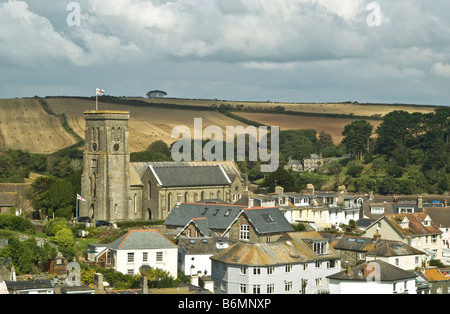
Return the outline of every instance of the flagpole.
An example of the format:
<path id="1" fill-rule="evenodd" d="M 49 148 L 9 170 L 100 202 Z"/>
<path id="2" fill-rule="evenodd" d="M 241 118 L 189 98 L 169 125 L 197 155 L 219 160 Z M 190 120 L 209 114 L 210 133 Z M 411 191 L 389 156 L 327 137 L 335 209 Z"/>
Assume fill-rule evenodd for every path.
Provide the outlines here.
<path id="1" fill-rule="evenodd" d="M 79 217 L 78 216 L 78 200 L 79 202 L 78 197 L 77 195 L 76 206 L 76 217 L 75 218 Z"/>
<path id="2" fill-rule="evenodd" d="M 96 111 L 98 111 L 98 91 L 97 93 L 98 88 L 96 88 Z"/>

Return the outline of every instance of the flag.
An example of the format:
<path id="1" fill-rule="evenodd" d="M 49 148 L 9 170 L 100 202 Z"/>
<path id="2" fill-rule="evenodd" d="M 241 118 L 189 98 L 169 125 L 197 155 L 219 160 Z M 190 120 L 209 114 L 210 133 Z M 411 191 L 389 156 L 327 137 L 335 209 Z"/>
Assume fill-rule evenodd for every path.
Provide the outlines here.
<path id="1" fill-rule="evenodd" d="M 104 90 L 97 88 L 96 91 L 97 95 L 104 95 L 105 91 L 104 93 Z"/>
<path id="2" fill-rule="evenodd" d="M 77 195 L 77 200 L 86 201 L 84 198 L 81 198 L 83 197 L 78 194 Z"/>

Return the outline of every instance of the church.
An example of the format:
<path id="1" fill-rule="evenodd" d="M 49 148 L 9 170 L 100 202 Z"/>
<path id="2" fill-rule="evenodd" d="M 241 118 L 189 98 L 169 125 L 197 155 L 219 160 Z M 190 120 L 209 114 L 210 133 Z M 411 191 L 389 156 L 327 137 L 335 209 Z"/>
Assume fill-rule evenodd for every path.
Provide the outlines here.
<path id="1" fill-rule="evenodd" d="M 103 220 L 114 222 L 132 220 L 165 220 L 171 210 L 176 204 L 212 200 L 219 202 L 233 203 L 239 200 L 246 189 L 247 180 L 240 172 L 234 161 L 186 162 L 130 162 L 130 154 L 128 146 L 129 135 L 128 126 L 130 115 L 128 111 L 85 111 L 84 115 L 85 119 L 85 146 L 83 156 L 83 172 L 81 180 L 81 194 L 85 201 L 80 202 L 79 215 L 90 217 L 92 221 Z"/>

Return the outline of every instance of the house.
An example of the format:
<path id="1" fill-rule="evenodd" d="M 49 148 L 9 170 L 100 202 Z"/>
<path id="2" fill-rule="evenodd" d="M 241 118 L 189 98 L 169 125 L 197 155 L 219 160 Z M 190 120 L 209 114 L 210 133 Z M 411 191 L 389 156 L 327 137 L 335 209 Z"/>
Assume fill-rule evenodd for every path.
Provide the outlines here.
<path id="1" fill-rule="evenodd" d="M 215 202 L 210 202 L 188 203 L 182 203 L 175 205 L 173 209 L 165 220 L 164 223 L 167 229 L 167 233 L 171 233 L 175 236 L 199 236 L 193 232 L 194 224 L 197 231 L 204 236 L 221 237 L 225 231 L 235 219 L 243 209 L 248 206 L 242 205 L 233 205 L 225 203 Z M 203 229 L 206 225 L 209 231 Z M 191 221 L 193 223 L 189 225 Z"/>
<path id="2" fill-rule="evenodd" d="M 421 267 L 426 259 L 426 253 L 410 246 L 400 241 L 384 240 L 379 239 L 345 235 L 341 236 L 326 234 L 320 234 L 329 239 L 335 250 L 339 252 L 343 263 L 353 266 L 362 262 L 367 262 L 377 260 L 381 260 L 405 270 L 414 270 Z"/>
<path id="3" fill-rule="evenodd" d="M 179 249 L 178 256 L 178 269 L 187 276 L 199 275 L 203 276 L 211 274 L 211 262 L 210 257 L 219 251 L 228 247 L 228 240 L 225 238 L 199 237 L 178 237 L 178 244 Z"/>
<path id="4" fill-rule="evenodd" d="M 430 289 L 431 294 L 450 294 L 450 268 L 426 268 L 424 272 L 424 276 L 430 284 Z"/>
<path id="5" fill-rule="evenodd" d="M 404 270 L 383 261 L 378 260 L 376 261 L 368 262 L 351 267 L 349 267 L 345 270 L 327 277 L 329 280 L 329 288 L 330 294 L 417 294 L 416 285 L 416 276 L 413 272 Z"/>
<path id="6" fill-rule="evenodd" d="M 26 191 L 30 184 L 28 183 L 0 183 L 0 214 L 6 214 L 13 213 L 16 215 L 20 215 L 28 212 L 28 213 L 33 211 L 30 201 L 25 197 Z M 11 212 L 14 208 L 15 212 Z"/>
<path id="7" fill-rule="evenodd" d="M 253 207 L 243 209 L 225 231 L 223 236 L 228 237 L 230 242 L 246 241 L 247 242 L 272 242 L 277 240 L 287 232 L 293 231 L 293 227 L 291 225 L 286 219 L 278 207 Z"/>
<path id="8" fill-rule="evenodd" d="M 126 234 L 110 244 L 97 245 L 88 249 L 87 260 L 92 263 L 102 262 L 105 267 L 114 269 L 117 271 L 130 275 L 139 274 L 142 266 L 146 267 L 158 268 L 168 272 L 176 279 L 178 269 L 177 264 L 178 250 L 178 246 L 171 241 L 155 229 L 149 229 L 145 230 L 131 230 Z"/>
<path id="9" fill-rule="evenodd" d="M 340 270 L 340 259 L 338 255 L 325 239 L 316 232 L 289 232 L 274 242 L 265 242 L 261 243 L 255 242 L 240 241 L 211 257 L 213 265 L 212 272 L 212 279 L 214 283 L 214 293 L 219 294 L 311 294 L 328 291 L 328 282 L 325 277 Z"/>
<path id="10" fill-rule="evenodd" d="M 44 280 L 39 280 L 17 281 L 5 281 L 6 286 L 9 294 L 54 294 L 54 287 L 51 280 L 46 279 Z"/>
<path id="11" fill-rule="evenodd" d="M 382 239 L 386 239 L 400 241 L 427 253 L 427 260 L 434 259 L 442 259 L 442 232 L 434 223 L 428 214 L 424 213 L 408 213 L 406 214 L 401 214 L 385 215 L 378 219 L 370 226 L 366 230 L 365 236 L 371 238 L 376 236 Z"/>
<path id="12" fill-rule="evenodd" d="M 446 206 L 442 206 L 430 207 L 426 206 L 428 207 L 424 207 L 424 212 L 429 215 L 432 220 L 439 228 L 442 232 L 442 243 L 443 249 L 450 249 L 450 207 Z"/>

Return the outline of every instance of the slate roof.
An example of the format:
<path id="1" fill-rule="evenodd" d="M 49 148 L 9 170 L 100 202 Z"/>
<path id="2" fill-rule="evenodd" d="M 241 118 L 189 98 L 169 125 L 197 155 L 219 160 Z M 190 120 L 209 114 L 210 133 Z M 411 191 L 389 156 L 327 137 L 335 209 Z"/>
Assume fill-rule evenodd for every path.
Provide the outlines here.
<path id="1" fill-rule="evenodd" d="M 189 238 L 185 237 L 180 237 L 178 240 L 178 245 L 184 250 L 186 255 L 190 255 L 213 254 L 218 251 L 216 244 L 215 239 L 212 238 L 202 237 Z"/>
<path id="2" fill-rule="evenodd" d="M 156 230 L 154 229 L 149 229 L 147 230 L 130 230 L 129 232 L 110 244 L 109 247 L 110 249 L 119 250 L 128 250 L 151 249 L 159 249 L 176 248 L 177 246 L 167 238 Z"/>
<path id="3" fill-rule="evenodd" d="M 180 203 L 173 208 L 166 219 L 163 225 L 183 227 L 187 225 L 193 218 L 207 218 L 207 222 L 210 229 L 225 230 L 234 220 L 241 211 L 248 206 L 211 203 Z"/>
<path id="4" fill-rule="evenodd" d="M 46 289 L 53 290 L 53 285 L 51 280 L 47 279 L 43 279 L 41 280 L 19 281 L 5 281 L 7 288 L 9 292 L 18 291 L 30 290 L 39 289 Z"/>
<path id="5" fill-rule="evenodd" d="M 415 278 L 416 276 L 413 272 L 407 271 L 380 260 L 376 260 L 378 261 L 374 261 L 358 265 L 352 267 L 349 274 L 347 270 L 334 274 L 326 277 L 332 279 L 350 281 L 364 281 L 369 280 L 374 278 L 374 273 L 373 266 L 370 264 L 376 263 L 379 271 L 379 276 L 375 277 L 381 281 L 393 282 L 394 281 Z M 366 266 L 370 267 L 368 273 L 369 277 L 364 275 L 364 267 L 368 267 Z"/>
<path id="6" fill-rule="evenodd" d="M 161 186 L 170 187 L 195 186 L 213 186 L 228 185 L 232 182 L 221 165 L 214 165 L 208 166 L 198 165 L 200 166 L 187 165 L 180 163 L 174 163 L 170 164 L 164 163 L 161 164 L 153 163 L 148 166 L 150 170 L 156 178 L 158 182 Z"/>
<path id="7" fill-rule="evenodd" d="M 429 215 L 432 220 L 438 227 L 442 228 L 446 228 L 450 227 L 450 207 L 448 206 L 446 207 L 429 207 L 425 208 L 425 212 Z"/>
<path id="8" fill-rule="evenodd" d="M 254 207 L 252 208 L 248 208 L 243 210 L 242 214 L 245 214 L 248 219 L 258 233 L 263 234 L 283 232 L 289 232 L 294 230 L 283 214 L 278 207 Z"/>
<path id="9" fill-rule="evenodd" d="M 421 251 L 410 246 L 402 242 L 389 240 L 383 240 L 379 239 L 378 242 L 371 238 L 360 237 L 356 236 L 347 236 L 345 235 L 341 237 L 335 237 L 332 241 L 332 245 L 336 250 L 345 251 L 363 252 L 370 256 L 374 256 L 376 253 L 376 256 L 383 257 L 403 256 L 410 255 L 423 255 L 427 253 Z"/>

